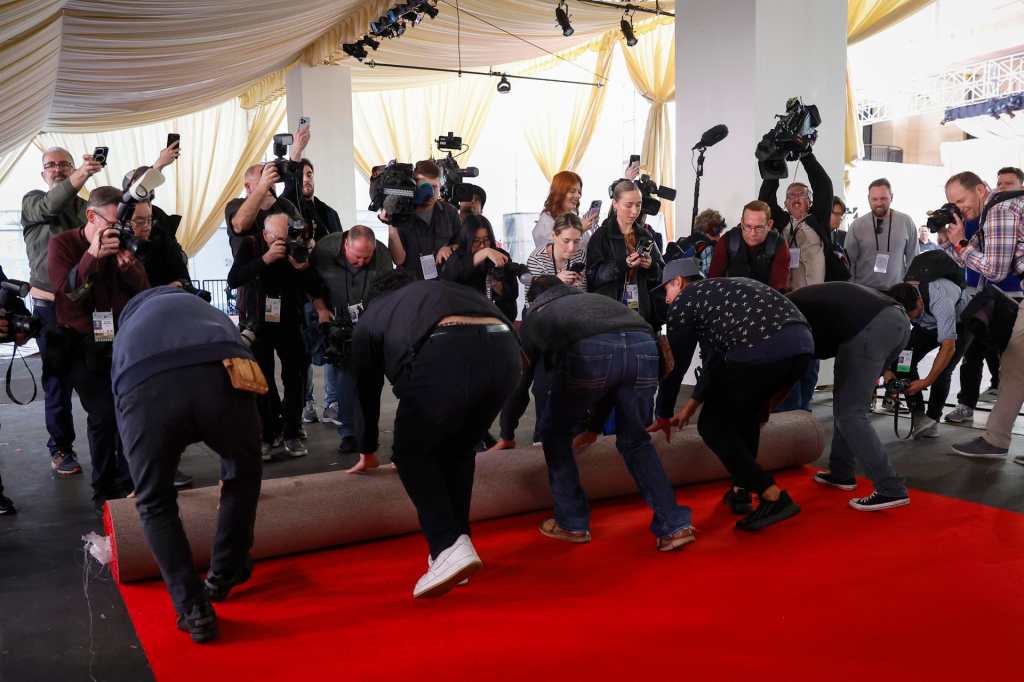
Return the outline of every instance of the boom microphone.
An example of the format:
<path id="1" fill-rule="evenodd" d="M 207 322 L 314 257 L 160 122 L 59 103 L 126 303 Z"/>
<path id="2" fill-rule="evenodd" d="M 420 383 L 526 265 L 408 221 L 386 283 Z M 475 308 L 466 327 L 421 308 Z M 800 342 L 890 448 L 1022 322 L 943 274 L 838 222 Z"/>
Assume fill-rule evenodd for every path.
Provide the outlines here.
<path id="1" fill-rule="evenodd" d="M 728 129 L 726 125 L 722 124 L 718 124 L 704 132 L 699 142 L 692 147 L 693 150 L 710 147 L 716 144 L 728 136 Z"/>

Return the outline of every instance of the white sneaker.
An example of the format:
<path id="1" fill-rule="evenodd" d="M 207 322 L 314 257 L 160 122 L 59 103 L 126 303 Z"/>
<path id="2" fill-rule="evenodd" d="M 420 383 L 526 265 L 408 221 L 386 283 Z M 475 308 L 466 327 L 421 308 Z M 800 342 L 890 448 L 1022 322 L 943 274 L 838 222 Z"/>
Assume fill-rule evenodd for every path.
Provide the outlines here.
<path id="1" fill-rule="evenodd" d="M 427 561 L 428 569 L 432 566 L 434 561 L 432 557 L 428 554 Z M 469 578 L 466 578 L 458 583 L 458 586 L 464 586 L 469 584 Z"/>
<path id="2" fill-rule="evenodd" d="M 457 540 L 448 548 L 441 552 L 431 565 L 428 570 L 418 581 L 413 592 L 414 598 L 441 596 L 451 590 L 456 584 L 473 574 L 482 567 L 482 562 L 471 542 L 470 538 L 465 534 L 459 536 Z"/>
<path id="3" fill-rule="evenodd" d="M 953 410 L 944 416 L 944 422 L 959 424 L 973 420 L 974 409 L 965 405 L 960 404 Z"/>
<path id="4" fill-rule="evenodd" d="M 934 438 L 938 437 L 938 422 L 922 414 L 918 416 L 913 421 L 911 437 L 915 439 L 922 438 Z"/>

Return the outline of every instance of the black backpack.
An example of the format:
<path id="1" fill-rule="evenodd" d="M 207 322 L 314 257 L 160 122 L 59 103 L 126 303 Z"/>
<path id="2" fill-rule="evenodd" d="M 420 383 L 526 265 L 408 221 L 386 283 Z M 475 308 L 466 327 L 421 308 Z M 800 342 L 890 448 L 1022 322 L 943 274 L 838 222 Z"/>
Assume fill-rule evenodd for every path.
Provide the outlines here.
<path id="1" fill-rule="evenodd" d="M 963 270 L 960 265 L 956 262 L 942 250 L 932 250 L 920 254 L 914 258 L 907 270 L 904 280 L 918 282 L 918 288 L 926 308 L 930 312 L 928 284 L 939 279 L 947 279 L 955 284 L 963 291 L 966 287 L 966 282 Z"/>

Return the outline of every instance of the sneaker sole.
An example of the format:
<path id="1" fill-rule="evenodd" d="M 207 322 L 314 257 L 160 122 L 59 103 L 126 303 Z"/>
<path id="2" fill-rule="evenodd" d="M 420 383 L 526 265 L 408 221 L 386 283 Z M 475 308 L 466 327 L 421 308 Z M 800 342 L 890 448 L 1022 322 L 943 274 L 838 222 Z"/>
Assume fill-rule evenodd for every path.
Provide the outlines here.
<path id="1" fill-rule="evenodd" d="M 875 511 L 879 511 L 904 506 L 910 505 L 910 498 L 906 498 L 904 499 L 886 503 L 868 506 L 857 504 L 855 500 L 850 500 L 849 504 L 851 508 L 860 511 L 870 512 Z"/>
<path id="2" fill-rule="evenodd" d="M 591 537 L 589 532 L 584 536 L 569 536 L 545 531 L 543 528 L 538 527 L 539 532 L 543 535 L 550 538 L 573 544 L 585 544 L 591 542 Z"/>
<path id="3" fill-rule="evenodd" d="M 836 488 L 845 491 L 852 491 L 856 490 L 857 486 L 856 484 L 844 484 L 826 481 L 814 476 L 813 481 L 821 485 Z"/>
<path id="4" fill-rule="evenodd" d="M 54 471 L 58 476 L 62 476 L 67 477 L 82 474 L 82 470 L 80 467 L 71 471 L 62 471 L 58 469 L 54 469 Z"/>
<path id="5" fill-rule="evenodd" d="M 439 597 L 445 594 L 477 572 L 483 565 L 481 560 L 478 558 L 473 560 L 452 574 L 441 579 L 437 582 L 426 587 L 418 593 L 414 591 L 413 598 L 430 598 Z"/>
<path id="6" fill-rule="evenodd" d="M 952 448 L 953 454 L 964 457 L 975 459 L 1004 459 L 1008 453 L 997 454 L 995 453 L 968 453 L 960 450 L 953 446 Z"/>
<path id="7" fill-rule="evenodd" d="M 789 519 L 799 514 L 801 510 L 799 506 L 794 505 L 781 514 L 761 520 L 755 525 L 736 525 L 736 529 L 751 532 L 758 531 L 775 524 Z"/>
<path id="8" fill-rule="evenodd" d="M 696 540 L 696 536 L 691 534 L 683 538 L 674 540 L 668 544 L 656 547 L 658 551 L 663 552 L 681 551 L 686 545 L 694 543 Z"/>
<path id="9" fill-rule="evenodd" d="M 298 458 L 303 457 L 308 455 L 308 451 L 296 452 L 290 451 L 286 451 L 289 456 L 293 458 Z"/>

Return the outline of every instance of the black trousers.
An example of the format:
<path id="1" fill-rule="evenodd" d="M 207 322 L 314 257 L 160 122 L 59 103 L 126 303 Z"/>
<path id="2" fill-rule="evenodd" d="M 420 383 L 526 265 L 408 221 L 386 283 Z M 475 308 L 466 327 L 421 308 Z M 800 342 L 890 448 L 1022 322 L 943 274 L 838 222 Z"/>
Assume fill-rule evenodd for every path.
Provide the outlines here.
<path id="1" fill-rule="evenodd" d="M 120 498 L 132 490 L 132 484 L 118 432 L 111 381 L 111 361 L 106 355 L 106 348 L 82 341 L 76 345 L 69 359 L 70 363 L 66 379 L 71 384 L 87 414 L 87 433 L 90 451 L 92 484 L 94 501 Z"/>
<path id="2" fill-rule="evenodd" d="M 267 323 L 261 326 L 252 351 L 269 384 L 274 383 L 276 374 L 274 356 L 275 350 L 281 361 L 281 375 L 284 388 L 282 401 L 275 387 L 267 394 L 259 399 L 259 409 L 262 422 L 263 441 L 269 443 L 282 434 L 286 439 L 299 438 L 309 362 L 300 327 L 278 323 Z"/>
<path id="3" fill-rule="evenodd" d="M 958 404 L 965 405 L 973 409 L 977 404 L 979 399 L 983 368 L 983 364 L 988 363 L 991 375 L 991 384 L 993 388 L 998 388 L 1000 351 L 990 337 L 987 327 L 979 324 L 974 329 L 974 333 L 970 346 L 965 350 L 960 368 L 960 390 L 957 397 Z"/>
<path id="4" fill-rule="evenodd" d="M 715 375 L 714 383 L 708 386 L 698 421 L 698 432 L 729 472 L 735 485 L 761 494 L 775 483 L 773 477 L 762 469 L 756 460 L 762 423 L 767 420 L 771 401 L 783 399 L 795 382 L 803 376 L 811 360 L 811 355 L 799 355 L 772 362 L 755 364 L 726 362 Z"/>
<path id="5" fill-rule="evenodd" d="M 954 354 L 949 363 L 929 389 L 929 396 L 926 411 L 923 395 L 919 393 L 908 397 L 909 406 L 914 413 L 926 412 L 927 417 L 940 422 L 950 388 L 952 374 L 964 355 L 965 349 L 972 345 L 973 330 L 966 325 L 958 324 Z M 940 346 L 936 332 L 915 325 L 912 330 L 910 340 L 907 348 L 912 351 L 912 365 L 910 375 L 914 381 L 920 378 L 917 368 L 921 359 L 930 352 Z"/>
<path id="6" fill-rule="evenodd" d="M 416 509 L 432 558 L 451 545 L 461 534 L 469 534 L 469 515 L 475 466 L 475 448 L 518 382 L 521 370 L 520 348 L 512 332 L 489 332 L 485 326 L 472 325 L 445 328 L 429 338 L 420 349 L 410 368 L 394 388 L 399 401 L 394 432 L 394 461 L 403 484 Z"/>
<path id="7" fill-rule="evenodd" d="M 136 492 L 136 504 L 147 543 L 156 559 L 177 612 L 187 612 L 193 604 L 206 599 L 202 585 L 196 573 L 189 544 L 181 522 L 173 480 L 183 451 L 189 444 L 203 441 L 220 456 L 222 488 L 215 539 L 211 559 L 211 571 L 230 576 L 243 564 L 252 545 L 257 504 L 261 486 L 262 465 L 255 394 L 234 390 L 221 363 L 206 363 L 158 374 L 117 397 L 117 415 Z"/>

